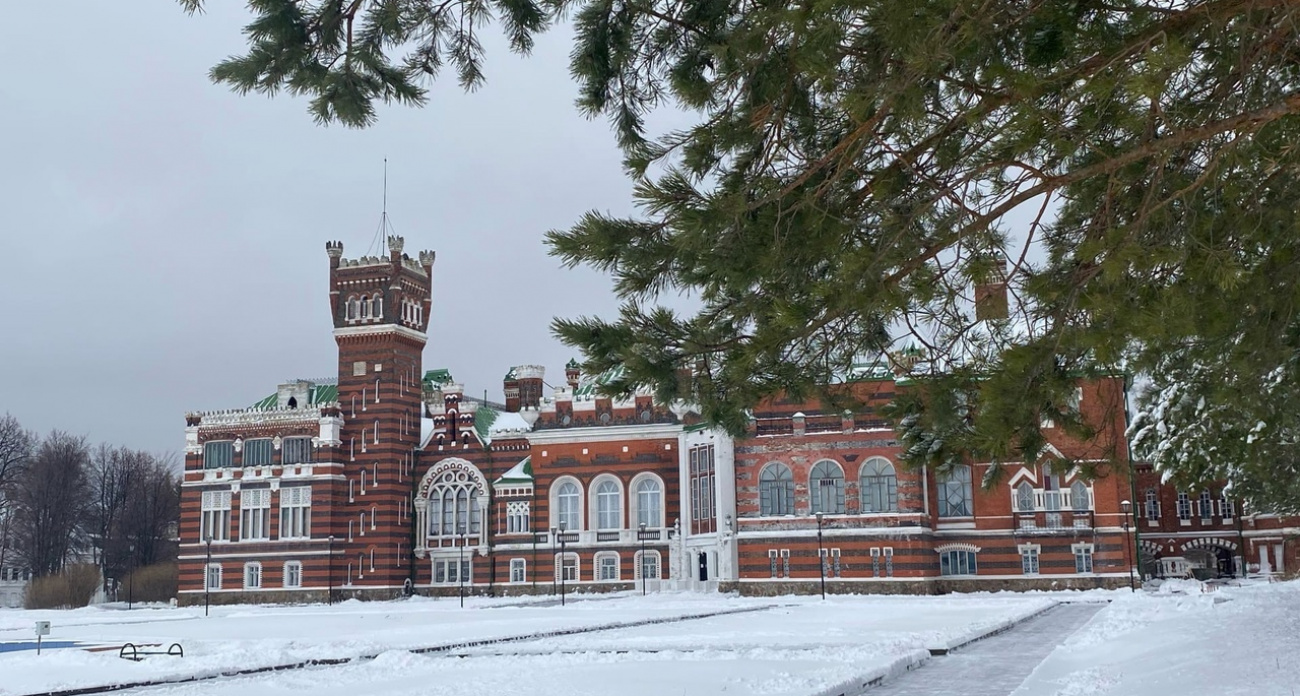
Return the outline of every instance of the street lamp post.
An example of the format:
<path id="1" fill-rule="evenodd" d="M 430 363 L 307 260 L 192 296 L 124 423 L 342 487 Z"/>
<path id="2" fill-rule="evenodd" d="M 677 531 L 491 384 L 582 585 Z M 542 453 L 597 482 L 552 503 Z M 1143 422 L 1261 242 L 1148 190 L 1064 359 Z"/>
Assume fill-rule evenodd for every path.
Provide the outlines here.
<path id="1" fill-rule="evenodd" d="M 1133 563 L 1131 558 L 1132 550 L 1132 546 L 1130 534 L 1130 512 L 1132 508 L 1132 503 L 1128 500 L 1122 500 L 1121 506 L 1124 516 L 1123 527 L 1125 538 L 1126 561 L 1129 567 L 1130 583 L 1131 592 L 1136 592 Z"/>
<path id="2" fill-rule="evenodd" d="M 327 555 L 327 604 L 332 605 L 332 570 L 333 564 L 332 547 L 335 537 L 331 534 L 328 538 Z"/>
<path id="3" fill-rule="evenodd" d="M 468 535 L 462 535 L 462 543 L 460 547 L 458 571 L 459 587 L 458 591 L 460 607 L 463 608 L 464 604 L 464 593 L 465 573 L 464 552 L 468 539 Z"/>
<path id="4" fill-rule="evenodd" d="M 129 584 L 128 589 L 128 611 L 133 608 L 134 573 L 136 566 L 134 552 L 134 546 L 132 543 L 128 548 L 130 559 L 130 563 L 131 569 L 127 576 Z"/>
<path id="5" fill-rule="evenodd" d="M 204 571 L 205 599 L 205 618 L 209 615 L 211 579 L 211 551 L 212 539 L 210 533 L 206 539 L 206 559 Z"/>
<path id="6" fill-rule="evenodd" d="M 565 606 L 565 573 L 566 543 L 565 530 L 566 526 L 563 520 L 560 523 L 560 533 L 559 538 L 561 546 L 560 563 L 560 594 L 562 607 Z"/>
<path id="7" fill-rule="evenodd" d="M 645 539 L 646 525 L 643 521 L 638 527 L 641 552 L 639 562 L 639 572 L 641 576 L 642 583 L 643 596 L 646 595 L 645 550 Z"/>
<path id="8" fill-rule="evenodd" d="M 819 510 L 815 515 L 817 523 L 818 557 L 821 597 L 825 601 L 825 562 L 823 558 L 823 546 L 822 529 L 823 513 Z"/>

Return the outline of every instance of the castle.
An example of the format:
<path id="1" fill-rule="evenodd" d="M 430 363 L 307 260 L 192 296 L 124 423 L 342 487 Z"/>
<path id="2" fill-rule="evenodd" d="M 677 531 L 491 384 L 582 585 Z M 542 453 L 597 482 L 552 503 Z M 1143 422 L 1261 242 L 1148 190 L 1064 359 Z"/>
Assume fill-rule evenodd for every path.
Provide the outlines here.
<path id="1" fill-rule="evenodd" d="M 1135 565 L 1145 574 L 1181 574 L 1194 567 L 1235 574 L 1244 556 L 1259 572 L 1281 572 L 1296 564 L 1295 547 L 1283 537 L 1284 521 L 1256 514 L 1246 523 L 1238 506 L 1220 491 L 1178 491 L 1161 483 L 1148 468 L 1127 475 L 1125 385 L 1121 377 L 1079 383 L 1078 411 L 1099 435 L 1081 442 L 1049 426 L 1049 445 L 1034 466 L 1018 466 L 991 491 L 978 485 L 988 465 L 975 461 L 946 475 L 902 469 L 894 426 L 876 414 L 902 385 L 887 364 L 863 364 L 847 383 L 864 405 L 853 411 L 829 411 L 818 403 L 774 399 L 755 410 L 749 431 L 739 439 L 702 424 L 688 406 L 657 403 L 647 391 L 622 400 L 601 396 L 599 386 L 613 375 L 584 375 L 573 361 L 564 369 L 564 381 L 547 395 L 544 367 L 526 364 L 508 369 L 500 403 L 469 397 L 447 371 L 424 369 L 435 253 L 407 256 L 401 237 L 389 237 L 387 256 L 344 259 L 342 243 L 328 243 L 329 298 L 338 350 L 337 379 L 291 381 L 246 409 L 187 413 L 180 538 L 180 602 L 252 602 L 394 597 L 406 593 L 550 593 L 562 582 L 568 589 L 734 589 L 754 595 L 814 591 L 928 593 L 968 590 L 1081 588 L 1126 585 Z M 1119 473 L 1090 481 L 1056 463 L 1064 458 L 1077 461 L 1109 457 Z"/>

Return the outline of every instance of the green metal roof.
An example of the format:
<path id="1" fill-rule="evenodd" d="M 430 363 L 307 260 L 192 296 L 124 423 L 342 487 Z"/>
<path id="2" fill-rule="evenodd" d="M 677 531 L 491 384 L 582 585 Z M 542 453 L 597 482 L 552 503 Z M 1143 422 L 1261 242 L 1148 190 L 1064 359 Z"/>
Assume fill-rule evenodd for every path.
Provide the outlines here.
<path id="1" fill-rule="evenodd" d="M 533 482 L 533 471 L 531 465 L 531 455 L 522 460 L 496 480 L 493 484 L 528 484 Z"/>
<path id="2" fill-rule="evenodd" d="M 566 365 L 566 369 L 580 368 L 579 362 L 575 359 L 571 359 Z"/>
<path id="3" fill-rule="evenodd" d="M 430 389 L 454 382 L 454 379 L 448 369 L 444 368 L 426 371 L 423 380 L 425 388 Z"/>
<path id="4" fill-rule="evenodd" d="M 334 402 L 338 400 L 338 384 L 313 383 L 309 389 L 307 406 Z M 250 408 L 256 410 L 265 410 L 278 408 L 278 392 L 272 394 L 252 404 Z"/>
<path id="5" fill-rule="evenodd" d="M 599 388 L 611 382 L 622 378 L 625 373 L 624 366 L 620 365 L 592 377 L 583 377 L 580 381 L 578 387 L 574 390 L 574 395 L 583 397 L 594 396 L 598 393 Z"/>
<path id="6" fill-rule="evenodd" d="M 480 441 L 484 443 L 490 443 L 489 429 L 498 416 L 498 412 L 493 408 L 484 403 L 480 403 L 475 412 L 474 421 L 474 427 Z"/>

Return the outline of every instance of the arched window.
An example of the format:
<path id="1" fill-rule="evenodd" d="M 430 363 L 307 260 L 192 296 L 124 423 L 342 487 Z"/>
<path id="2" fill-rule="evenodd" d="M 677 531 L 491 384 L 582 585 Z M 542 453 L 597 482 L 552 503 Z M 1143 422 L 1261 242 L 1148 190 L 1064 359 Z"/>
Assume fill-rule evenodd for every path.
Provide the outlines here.
<path id="1" fill-rule="evenodd" d="M 429 535 L 433 537 L 450 537 L 479 534 L 481 519 L 479 500 L 483 493 L 476 481 L 465 472 L 452 470 L 444 473 L 430 487 L 428 495 L 428 515 Z"/>
<path id="2" fill-rule="evenodd" d="M 822 460 L 815 465 L 810 473 L 809 493 L 812 513 L 842 514 L 845 510 L 844 482 L 843 473 L 838 464 L 829 460 Z"/>
<path id="3" fill-rule="evenodd" d="M 358 299 L 355 297 L 351 297 L 347 300 L 345 316 L 349 320 L 355 320 L 359 318 L 360 314 L 360 305 Z"/>
<path id="4" fill-rule="evenodd" d="M 373 308 L 373 302 L 371 298 L 367 297 L 362 301 L 362 318 L 369 318 L 372 316 Z"/>
<path id="5" fill-rule="evenodd" d="M 382 295 L 375 295 L 374 298 L 373 308 L 374 312 L 374 317 L 379 318 L 383 318 L 383 299 Z"/>
<path id="6" fill-rule="evenodd" d="M 581 529 L 581 493 L 577 485 L 570 481 L 562 482 L 557 488 L 555 493 L 556 511 L 555 520 L 557 526 L 568 531 L 577 531 Z"/>
<path id="7" fill-rule="evenodd" d="M 655 528 L 663 526 L 662 517 L 662 489 L 658 480 L 648 477 L 640 479 L 635 488 L 637 505 L 637 525 L 643 524 L 647 527 Z"/>
<path id="8" fill-rule="evenodd" d="M 1070 486 L 1071 494 L 1071 506 L 1073 510 L 1081 512 L 1088 511 L 1091 507 L 1090 497 L 1088 488 L 1083 481 L 1076 481 Z"/>
<path id="9" fill-rule="evenodd" d="M 895 467 L 887 459 L 876 457 L 869 460 L 862 465 L 860 480 L 861 512 L 868 513 L 898 512 L 897 496 L 897 479 Z"/>
<path id="10" fill-rule="evenodd" d="M 603 479 L 596 485 L 597 529 L 602 530 L 618 529 L 622 528 L 621 513 L 621 497 L 618 483 L 610 479 Z"/>
<path id="11" fill-rule="evenodd" d="M 792 472 L 786 465 L 779 463 L 772 463 L 763 469 L 760 476 L 760 512 L 762 516 L 790 515 L 794 514 L 794 488 Z"/>
<path id="12" fill-rule="evenodd" d="M 964 517 L 973 515 L 972 502 L 972 477 L 970 468 L 967 464 L 955 466 L 949 475 L 939 478 L 939 493 L 940 517 Z"/>
<path id="13" fill-rule="evenodd" d="M 1036 509 L 1035 500 L 1035 494 L 1032 485 L 1027 481 L 1023 481 L 1017 486 L 1016 493 L 1016 510 L 1019 512 L 1032 512 Z"/>

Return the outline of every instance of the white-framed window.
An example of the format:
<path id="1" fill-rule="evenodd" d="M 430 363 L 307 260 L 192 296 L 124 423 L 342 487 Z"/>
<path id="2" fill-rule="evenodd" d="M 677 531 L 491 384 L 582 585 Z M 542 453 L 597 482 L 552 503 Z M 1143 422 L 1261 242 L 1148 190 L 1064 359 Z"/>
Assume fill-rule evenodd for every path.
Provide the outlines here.
<path id="1" fill-rule="evenodd" d="M 286 588 L 300 588 L 302 585 L 302 564 L 298 561 L 289 561 L 284 564 L 283 573 L 283 586 Z"/>
<path id="2" fill-rule="evenodd" d="M 580 563 L 578 554 L 573 552 L 555 554 L 554 562 L 557 574 L 556 579 L 562 579 L 569 582 L 580 580 Z"/>
<path id="3" fill-rule="evenodd" d="M 530 503 L 527 501 L 512 501 L 506 503 L 506 517 L 505 534 L 517 534 L 528 533 L 530 530 Z"/>
<path id="4" fill-rule="evenodd" d="M 770 578 L 774 579 L 778 577 L 778 561 L 779 555 L 777 549 L 769 549 L 768 554 L 770 569 Z"/>
<path id="5" fill-rule="evenodd" d="M 232 493 L 228 490 L 223 491 L 204 491 L 201 496 L 201 542 L 209 540 L 218 541 L 229 541 Z"/>
<path id="6" fill-rule="evenodd" d="M 569 531 L 578 531 L 582 529 L 581 523 L 582 517 L 582 494 L 580 486 L 577 482 L 571 479 L 560 480 L 554 488 L 553 513 L 554 526 Z"/>
<path id="7" fill-rule="evenodd" d="M 661 558 L 658 550 L 646 550 L 645 552 L 637 551 L 635 554 L 635 571 L 637 580 L 646 579 L 660 579 Z"/>
<path id="8" fill-rule="evenodd" d="M 222 589 L 222 566 L 218 563 L 213 563 L 205 565 L 206 588 L 209 590 L 218 590 Z"/>
<path id="9" fill-rule="evenodd" d="M 841 548 L 830 548 L 831 567 L 830 569 L 833 576 L 837 578 L 841 577 L 842 566 L 841 565 Z"/>
<path id="10" fill-rule="evenodd" d="M 311 486 L 289 486 L 280 488 L 280 539 L 301 539 L 310 537 L 311 505 Z"/>
<path id="11" fill-rule="evenodd" d="M 886 577 L 893 577 L 893 567 L 894 549 L 891 547 L 883 547 L 882 551 L 885 559 L 885 571 Z"/>
<path id="12" fill-rule="evenodd" d="M 767 516 L 794 515 L 794 484 L 792 470 L 783 463 L 774 462 L 766 465 L 760 474 L 759 490 L 760 494 L 760 515 Z"/>
<path id="13" fill-rule="evenodd" d="M 636 506 L 636 525 L 644 524 L 647 528 L 658 528 L 664 526 L 663 515 L 663 487 L 659 479 L 653 475 L 647 474 L 637 478 L 633 484 L 634 498 Z"/>
<path id="14" fill-rule="evenodd" d="M 313 461 L 313 450 L 312 439 L 308 437 L 289 437 L 282 441 L 282 452 L 281 456 L 282 464 L 288 465 L 292 464 L 309 463 Z"/>
<path id="15" fill-rule="evenodd" d="M 258 438 L 245 441 L 242 447 L 242 466 L 246 467 L 259 466 L 268 466 L 272 464 L 273 450 L 273 441 L 269 438 Z"/>
<path id="16" fill-rule="evenodd" d="M 860 508 L 862 513 L 885 513 L 898 511 L 897 478 L 895 467 L 887 459 L 880 457 L 872 457 L 863 464 L 860 471 Z"/>
<path id="17" fill-rule="evenodd" d="M 619 483 L 611 477 L 601 477 L 594 485 L 594 494 L 596 501 L 596 530 L 612 530 L 622 528 L 622 517 L 621 494 Z"/>
<path id="18" fill-rule="evenodd" d="M 244 564 L 244 589 L 260 589 L 262 586 L 262 567 L 260 562 L 249 562 Z"/>
<path id="19" fill-rule="evenodd" d="M 939 479 L 939 493 L 940 517 L 968 517 L 973 515 L 972 500 L 972 477 L 970 465 L 956 465 L 949 474 Z"/>
<path id="20" fill-rule="evenodd" d="M 1070 486 L 1071 494 L 1071 507 L 1074 512 L 1085 512 L 1091 509 L 1091 499 L 1090 492 L 1086 484 L 1082 481 L 1076 481 Z"/>
<path id="21" fill-rule="evenodd" d="M 789 578 L 791 570 L 790 565 L 790 549 L 780 549 L 780 556 L 782 563 L 782 569 L 783 577 Z"/>
<path id="22" fill-rule="evenodd" d="M 880 577 L 880 561 L 881 549 L 877 547 L 872 547 L 869 551 L 872 563 L 872 577 Z"/>
<path id="23" fill-rule="evenodd" d="M 258 488 L 256 489 L 243 489 L 240 494 L 241 523 L 240 536 L 241 540 L 268 540 L 269 535 L 270 488 Z"/>
<path id="24" fill-rule="evenodd" d="M 212 441 L 204 444 L 204 459 L 203 463 L 205 469 L 226 468 L 232 467 L 234 463 L 234 441 Z"/>
<path id="25" fill-rule="evenodd" d="M 433 559 L 433 583 L 438 584 L 459 584 L 463 581 L 467 584 L 472 583 L 472 554 L 467 554 L 465 560 L 461 561 L 458 557 Z"/>
<path id="26" fill-rule="evenodd" d="M 714 519 L 716 515 L 716 503 L 714 494 L 715 474 L 715 447 L 711 444 L 692 446 L 688 452 L 689 489 L 691 516 L 693 520 L 707 520 Z"/>
<path id="27" fill-rule="evenodd" d="M 1034 512 L 1036 509 L 1035 492 L 1032 485 L 1027 481 L 1022 481 L 1016 488 L 1015 499 L 1017 512 Z"/>
<path id="28" fill-rule="evenodd" d="M 1022 573 L 1025 575 L 1037 575 L 1040 571 L 1040 546 L 1035 544 L 1025 544 L 1018 547 L 1021 556 L 1022 566 Z"/>
<path id="29" fill-rule="evenodd" d="M 600 552 L 595 555 L 596 575 L 596 579 L 602 581 L 616 581 L 620 580 L 620 558 L 618 552 Z"/>
<path id="30" fill-rule="evenodd" d="M 1219 502 L 1219 512 L 1221 517 L 1225 519 L 1230 519 L 1234 517 L 1235 513 L 1233 501 L 1225 495 L 1220 495 Z"/>
<path id="31" fill-rule="evenodd" d="M 1210 522 L 1212 518 L 1214 507 L 1213 498 L 1208 490 L 1203 490 L 1200 495 L 1199 502 L 1199 516 L 1202 521 L 1206 523 Z"/>
<path id="32" fill-rule="evenodd" d="M 428 533 L 430 537 L 454 537 L 479 534 L 481 521 L 480 498 L 484 493 L 475 478 L 465 471 L 447 470 L 430 487 L 428 495 Z"/>
<path id="33" fill-rule="evenodd" d="M 1160 520 L 1160 508 L 1156 490 L 1154 489 L 1148 489 L 1145 493 L 1145 503 L 1144 501 L 1146 519 L 1153 522 Z"/>
<path id="34" fill-rule="evenodd" d="M 526 559 L 522 558 L 514 558 L 510 560 L 510 583 L 521 583 L 526 582 Z"/>
<path id="35" fill-rule="evenodd" d="M 1177 516 L 1180 521 L 1189 521 L 1192 517 L 1192 503 L 1189 495 L 1185 492 L 1180 491 L 1177 495 Z"/>
<path id="36" fill-rule="evenodd" d="M 976 575 L 977 571 L 977 554 L 974 550 L 962 549 L 951 549 L 940 552 L 940 576 Z"/>
<path id="37" fill-rule="evenodd" d="M 1093 544 L 1073 544 L 1072 549 L 1075 560 L 1075 571 L 1080 574 L 1093 572 Z"/>
<path id="38" fill-rule="evenodd" d="M 812 513 L 841 514 L 845 512 L 844 478 L 842 469 L 839 464 L 831 460 L 821 460 L 815 464 L 810 473 L 809 486 L 809 495 Z"/>

